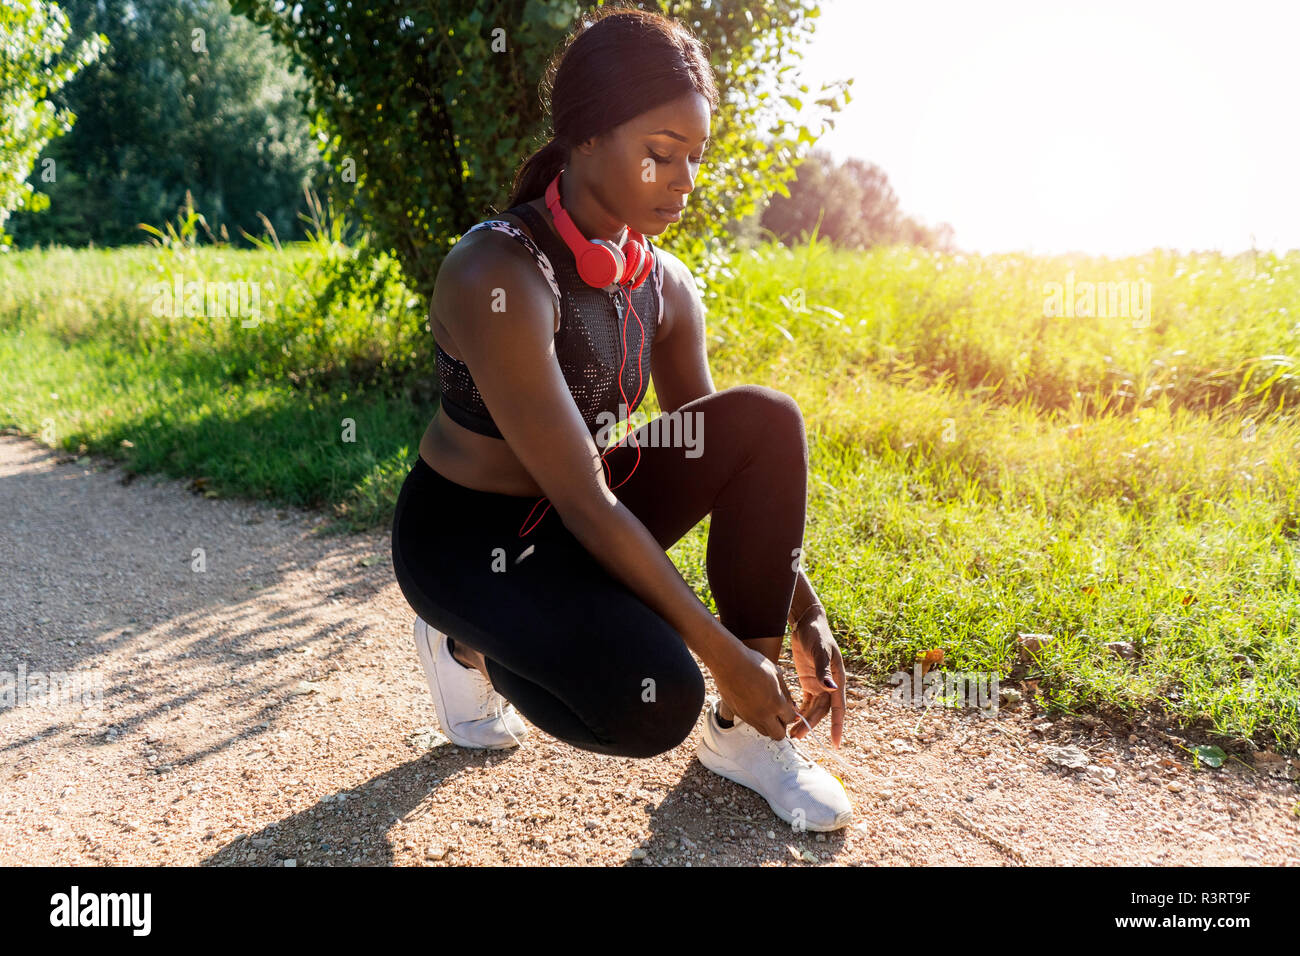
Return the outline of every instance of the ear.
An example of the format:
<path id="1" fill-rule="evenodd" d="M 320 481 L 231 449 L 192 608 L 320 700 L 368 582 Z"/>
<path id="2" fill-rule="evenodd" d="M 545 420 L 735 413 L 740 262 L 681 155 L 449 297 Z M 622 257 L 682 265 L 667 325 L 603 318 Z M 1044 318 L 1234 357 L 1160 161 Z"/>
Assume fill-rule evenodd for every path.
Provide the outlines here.
<path id="1" fill-rule="evenodd" d="M 606 138 L 608 134 L 602 134 L 596 136 L 590 137 L 586 140 L 575 145 L 574 148 L 586 155 L 590 156 L 601 143 L 602 140 Z"/>

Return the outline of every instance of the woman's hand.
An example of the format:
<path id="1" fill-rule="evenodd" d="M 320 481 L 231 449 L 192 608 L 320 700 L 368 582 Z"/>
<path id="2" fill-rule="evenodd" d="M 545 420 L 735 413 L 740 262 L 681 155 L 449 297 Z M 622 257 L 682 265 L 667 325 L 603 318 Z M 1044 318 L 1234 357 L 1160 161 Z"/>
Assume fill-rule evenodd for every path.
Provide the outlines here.
<path id="1" fill-rule="evenodd" d="M 804 696 L 801 710 L 809 725 L 814 728 L 829 710 L 831 716 L 831 740 L 834 747 L 840 749 L 846 708 L 845 687 L 846 681 L 840 648 L 830 630 L 824 608 L 815 606 L 799 620 L 799 625 L 791 634 L 791 654 Z M 800 720 L 790 731 L 791 738 L 799 739 L 811 732 Z"/>
<path id="2" fill-rule="evenodd" d="M 740 719 L 770 738 L 778 740 L 786 737 L 786 726 L 796 721 L 802 726 L 793 698 L 780 671 L 774 663 L 758 651 L 745 646 L 737 640 L 734 654 L 727 663 L 713 670 L 714 681 L 719 691 Z"/>

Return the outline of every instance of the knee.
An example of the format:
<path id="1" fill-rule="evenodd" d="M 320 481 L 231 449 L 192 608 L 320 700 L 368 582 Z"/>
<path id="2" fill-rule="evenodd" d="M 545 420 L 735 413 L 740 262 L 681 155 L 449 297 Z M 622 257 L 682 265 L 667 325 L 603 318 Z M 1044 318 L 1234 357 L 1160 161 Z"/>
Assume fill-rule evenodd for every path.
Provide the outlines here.
<path id="1" fill-rule="evenodd" d="M 619 738 L 618 747 L 620 755 L 637 758 L 650 758 L 675 749 L 693 732 L 705 700 L 705 681 L 698 667 L 691 661 L 689 667 L 671 675 L 643 681 L 641 697 Z"/>
<path id="2" fill-rule="evenodd" d="M 726 390 L 734 391 L 743 405 L 740 416 L 751 428 L 760 447 L 783 456 L 790 454 L 806 459 L 807 451 L 806 427 L 801 408 L 793 397 L 775 388 L 761 385 L 745 384 Z"/>

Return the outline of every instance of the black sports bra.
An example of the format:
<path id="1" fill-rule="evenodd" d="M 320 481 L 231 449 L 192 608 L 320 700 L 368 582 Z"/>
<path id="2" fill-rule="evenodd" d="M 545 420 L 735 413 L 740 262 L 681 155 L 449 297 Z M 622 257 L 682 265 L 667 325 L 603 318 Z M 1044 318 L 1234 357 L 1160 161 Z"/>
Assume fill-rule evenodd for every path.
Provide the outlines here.
<path id="1" fill-rule="evenodd" d="M 529 249 L 561 306 L 561 322 L 555 337 L 556 355 L 576 406 L 593 434 L 603 427 L 622 420 L 639 406 L 648 388 L 653 340 L 662 316 L 662 262 L 647 238 L 654 255 L 653 273 L 630 296 L 636 315 L 628 312 L 626 293 L 611 294 L 586 284 L 577 273 L 575 256 L 533 207 L 523 203 L 507 211 L 526 221 L 536 242 L 510 222 L 498 219 L 480 222 L 465 233 L 489 228 L 515 237 Z M 440 407 L 451 420 L 479 434 L 502 439 L 466 365 L 437 346 L 436 360 L 441 389 Z M 630 408 L 624 409 L 617 378 L 621 363 L 623 367 L 623 390 Z M 625 363 L 622 341 L 625 312 L 627 358 Z"/>

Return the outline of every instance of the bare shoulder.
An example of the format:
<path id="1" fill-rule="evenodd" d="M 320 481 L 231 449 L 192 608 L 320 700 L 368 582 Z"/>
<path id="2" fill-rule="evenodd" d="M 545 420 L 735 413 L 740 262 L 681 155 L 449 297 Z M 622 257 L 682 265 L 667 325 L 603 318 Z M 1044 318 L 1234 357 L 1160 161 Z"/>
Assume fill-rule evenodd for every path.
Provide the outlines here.
<path id="1" fill-rule="evenodd" d="M 693 274 L 679 258 L 662 246 L 656 246 L 656 251 L 660 258 L 663 275 L 662 293 L 664 313 L 656 340 L 667 338 L 678 321 L 688 322 L 697 321 L 702 323 L 704 310 L 702 298 L 696 285 Z"/>
<path id="2" fill-rule="evenodd" d="M 437 275 L 431 309 L 436 309 L 444 322 L 454 327 L 469 310 L 465 308 L 467 296 L 480 301 L 484 296 L 495 297 L 494 311 L 503 311 L 511 301 L 523 300 L 531 308 L 543 310 L 558 320 L 559 310 L 555 297 L 555 285 L 548 261 L 539 250 L 534 251 L 509 232 L 493 226 L 466 234 L 454 245 L 445 258 Z"/>

